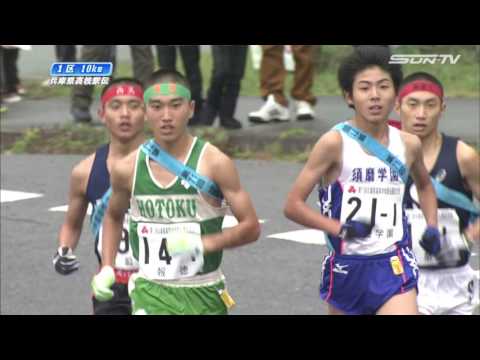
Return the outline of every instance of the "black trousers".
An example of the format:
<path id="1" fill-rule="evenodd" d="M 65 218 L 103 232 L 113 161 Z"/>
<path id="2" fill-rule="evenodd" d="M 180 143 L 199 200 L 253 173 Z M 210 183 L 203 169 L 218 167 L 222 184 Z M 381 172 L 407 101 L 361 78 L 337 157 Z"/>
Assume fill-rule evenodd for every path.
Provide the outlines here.
<path id="1" fill-rule="evenodd" d="M 162 69 L 176 70 L 177 52 L 177 47 L 180 53 L 185 70 L 185 75 L 191 85 L 192 98 L 196 103 L 196 114 L 201 109 L 203 102 L 203 79 L 200 67 L 200 45 L 156 45 L 159 67 Z"/>
<path id="2" fill-rule="evenodd" d="M 110 301 L 102 302 L 98 301 L 96 298 L 92 298 L 93 305 L 94 315 L 131 315 L 132 312 L 131 301 L 128 294 L 128 287 L 127 285 L 115 283 L 112 287 L 114 293 L 114 297 Z"/>
<path id="3" fill-rule="evenodd" d="M 76 60 L 76 45 L 55 45 L 55 51 L 56 57 L 58 62 L 75 62 Z"/>
<path id="4" fill-rule="evenodd" d="M 134 77 L 144 83 L 145 83 L 152 73 L 153 71 L 153 55 L 151 49 L 151 45 L 130 45 L 130 47 L 132 58 Z M 115 69 L 116 45 L 83 45 L 81 49 L 81 61 L 88 62 L 113 62 Z M 72 107 L 84 109 L 89 109 L 92 102 L 92 98 L 94 87 L 92 86 L 74 86 L 72 93 Z"/>
<path id="5" fill-rule="evenodd" d="M 207 103 L 210 109 L 218 113 L 221 119 L 233 118 L 236 108 L 237 102 L 241 87 L 241 82 L 244 75 L 248 49 L 248 45 L 212 45 L 213 67 L 211 81 L 207 97 Z"/>
<path id="6" fill-rule="evenodd" d="M 17 89 L 16 89 L 20 82 L 18 76 L 17 62 L 19 55 L 19 49 L 7 49 L 0 46 L 0 57 L 2 58 L 3 62 L 2 70 L 0 75 L 2 78 L 0 82 L 2 86 L 1 91 L 3 93 L 16 93 Z"/>
<path id="7" fill-rule="evenodd" d="M 83 45 L 81 48 L 81 55 L 80 57 L 82 62 L 112 62 L 115 54 L 115 45 Z M 92 102 L 92 98 L 94 90 L 94 86 L 82 86 L 74 86 L 72 90 L 72 107 L 84 109 L 88 110 Z"/>

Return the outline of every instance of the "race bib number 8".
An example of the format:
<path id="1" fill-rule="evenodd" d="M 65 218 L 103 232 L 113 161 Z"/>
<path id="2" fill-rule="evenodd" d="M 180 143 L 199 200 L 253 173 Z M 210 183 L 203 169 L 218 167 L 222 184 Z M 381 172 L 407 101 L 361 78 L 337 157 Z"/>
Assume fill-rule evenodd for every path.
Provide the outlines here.
<path id="1" fill-rule="evenodd" d="M 138 263 L 133 256 L 132 250 L 129 241 L 129 232 L 128 215 L 125 215 L 122 231 L 122 237 L 120 241 L 115 262 L 115 268 L 121 270 L 132 271 L 136 271 L 138 268 Z M 99 232 L 97 246 L 97 250 L 99 254 L 102 254 L 103 227 L 100 227 Z"/>
<path id="2" fill-rule="evenodd" d="M 169 252 L 170 247 L 168 242 L 183 236 L 189 241 L 196 242 L 201 241 L 201 231 L 200 224 L 196 223 L 166 224 L 139 223 L 137 229 L 139 241 L 139 261 L 141 273 L 149 279 L 156 280 L 173 280 L 191 277 L 200 272 L 203 266 L 203 253 L 196 253 L 192 243 L 192 251 L 188 251 L 188 245 L 185 251 L 174 253 Z"/>
<path id="3" fill-rule="evenodd" d="M 420 209 L 408 209 L 406 212 L 411 228 L 412 246 L 418 262 L 419 266 L 437 266 L 435 265 L 451 266 L 455 265 L 460 259 L 460 251 L 468 251 L 468 245 L 460 232 L 459 219 L 457 213 L 452 209 L 438 209 L 438 226 L 441 236 L 441 250 L 440 255 L 435 258 L 427 254 L 419 244 L 421 238 L 427 226 L 423 213 Z"/>

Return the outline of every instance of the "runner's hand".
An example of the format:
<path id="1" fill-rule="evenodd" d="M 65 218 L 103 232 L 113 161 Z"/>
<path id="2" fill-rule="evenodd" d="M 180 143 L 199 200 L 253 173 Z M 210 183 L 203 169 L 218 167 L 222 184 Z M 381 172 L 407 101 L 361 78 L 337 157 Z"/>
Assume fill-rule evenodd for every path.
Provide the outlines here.
<path id="1" fill-rule="evenodd" d="M 94 295 L 97 300 L 102 302 L 111 300 L 113 297 L 113 292 L 111 288 L 115 282 L 115 274 L 113 268 L 109 266 L 104 266 L 98 274 L 94 276 L 91 285 Z"/>
<path id="2" fill-rule="evenodd" d="M 369 223 L 361 221 L 354 221 L 352 220 L 342 225 L 339 236 L 343 239 L 347 241 L 354 238 L 365 238 L 370 235 L 373 228 L 373 225 Z"/>
<path id="3" fill-rule="evenodd" d="M 189 254 L 197 256 L 203 255 L 204 249 L 202 241 L 200 236 L 188 233 L 183 232 L 181 233 L 175 233 L 168 236 L 167 241 L 167 249 L 171 257 L 172 256 L 181 255 L 185 254 Z"/>
<path id="4" fill-rule="evenodd" d="M 440 233 L 436 227 L 428 226 L 423 235 L 420 241 L 420 245 L 427 253 L 427 254 L 435 256 L 439 254 L 441 247 Z"/>

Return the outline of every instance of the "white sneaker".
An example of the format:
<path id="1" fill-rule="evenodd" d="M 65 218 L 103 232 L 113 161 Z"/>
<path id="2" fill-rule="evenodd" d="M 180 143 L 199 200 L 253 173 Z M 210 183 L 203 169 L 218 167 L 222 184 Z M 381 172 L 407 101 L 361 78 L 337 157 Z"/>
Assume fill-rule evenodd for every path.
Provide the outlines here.
<path id="1" fill-rule="evenodd" d="M 14 103 L 18 102 L 22 100 L 22 98 L 15 93 L 11 93 L 3 96 L 3 101 L 6 103 Z"/>
<path id="2" fill-rule="evenodd" d="M 249 121 L 253 123 L 268 123 L 274 121 L 290 121 L 290 112 L 288 108 L 277 103 L 274 98 L 274 95 L 269 95 L 265 103 L 260 110 L 250 113 L 248 117 Z"/>
<path id="3" fill-rule="evenodd" d="M 315 116 L 315 113 L 313 108 L 311 104 L 305 101 L 298 101 L 296 102 L 297 108 L 297 120 L 302 121 L 307 121 L 314 120 Z"/>

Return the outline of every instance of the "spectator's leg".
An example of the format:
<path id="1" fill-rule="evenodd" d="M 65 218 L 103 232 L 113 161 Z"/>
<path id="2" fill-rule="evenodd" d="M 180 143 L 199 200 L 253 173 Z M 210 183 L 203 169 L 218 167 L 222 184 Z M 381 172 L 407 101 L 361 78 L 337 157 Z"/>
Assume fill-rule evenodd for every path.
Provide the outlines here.
<path id="1" fill-rule="evenodd" d="M 0 46 L 0 94 L 2 94 L 6 92 L 6 81 L 5 77 L 4 58 L 4 48 Z"/>
<path id="2" fill-rule="evenodd" d="M 213 121 L 217 115 L 220 108 L 220 103 L 222 99 L 225 78 L 228 72 L 228 67 L 229 65 L 227 59 L 229 55 L 228 50 L 224 45 L 211 45 L 212 50 L 213 64 L 212 73 L 212 77 L 210 81 L 210 86 L 208 90 L 207 97 L 207 105 L 212 114 L 209 115 L 214 115 L 212 119 L 206 119 Z"/>
<path id="3" fill-rule="evenodd" d="M 316 99 L 312 92 L 314 77 L 314 45 L 292 45 L 292 50 L 296 64 L 293 89 L 291 94 L 294 99 L 308 102 L 313 107 L 316 103 Z"/>
<path id="4" fill-rule="evenodd" d="M 5 75 L 4 60 L 4 50 L 0 45 L 0 112 L 4 112 L 7 111 L 7 107 L 4 105 L 3 100 L 3 95 L 6 91 Z"/>
<path id="5" fill-rule="evenodd" d="M 16 88 L 19 83 L 18 74 L 17 62 L 20 49 L 6 49 L 5 54 L 4 62 L 5 70 L 5 75 L 6 87 L 7 93 L 16 93 Z"/>
<path id="6" fill-rule="evenodd" d="M 18 82 L 17 65 L 16 63 L 18 58 L 19 49 L 3 49 L 4 59 L 4 89 L 6 94 L 16 94 Z"/>
<path id="7" fill-rule="evenodd" d="M 131 52 L 133 65 L 133 69 L 134 77 L 139 80 L 145 85 L 153 72 L 153 55 L 151 49 L 151 45 L 130 45 Z"/>
<path id="8" fill-rule="evenodd" d="M 160 68 L 160 69 L 164 69 L 175 70 L 176 68 L 176 49 L 174 45 L 155 45 L 156 47 L 158 60 L 158 64 Z"/>
<path id="9" fill-rule="evenodd" d="M 56 58 L 58 62 L 75 62 L 76 60 L 76 45 L 55 45 L 55 50 Z"/>
<path id="10" fill-rule="evenodd" d="M 179 46 L 185 70 L 186 76 L 191 86 L 192 98 L 195 102 L 195 112 L 193 121 L 199 118 L 203 105 L 203 80 L 201 71 L 200 66 L 200 45 L 181 45 Z"/>
<path id="11" fill-rule="evenodd" d="M 94 90 L 94 86 L 77 86 L 79 85 L 73 87 L 72 94 L 72 105 L 71 112 L 76 122 L 91 122 L 91 118 L 89 110 L 92 102 L 92 98 Z M 112 57 L 114 53 L 114 46 L 108 45 L 83 45 L 81 51 L 81 62 L 107 62 L 112 61 Z"/>
<path id="12" fill-rule="evenodd" d="M 221 101 L 219 113 L 221 123 L 224 127 L 231 128 L 240 128 L 241 124 L 238 120 L 234 119 L 238 98 L 240 93 L 242 79 L 244 75 L 248 49 L 248 45 L 233 45 L 228 47 L 226 56 L 225 67 L 226 76 L 224 81 L 223 94 Z"/>
<path id="13" fill-rule="evenodd" d="M 276 102 L 284 106 L 288 106 L 288 102 L 284 94 L 284 82 L 286 75 L 286 71 L 283 64 L 283 45 L 262 45 L 263 54 L 262 59 L 260 73 L 260 79 L 261 95 L 264 99 L 273 93 Z"/>

